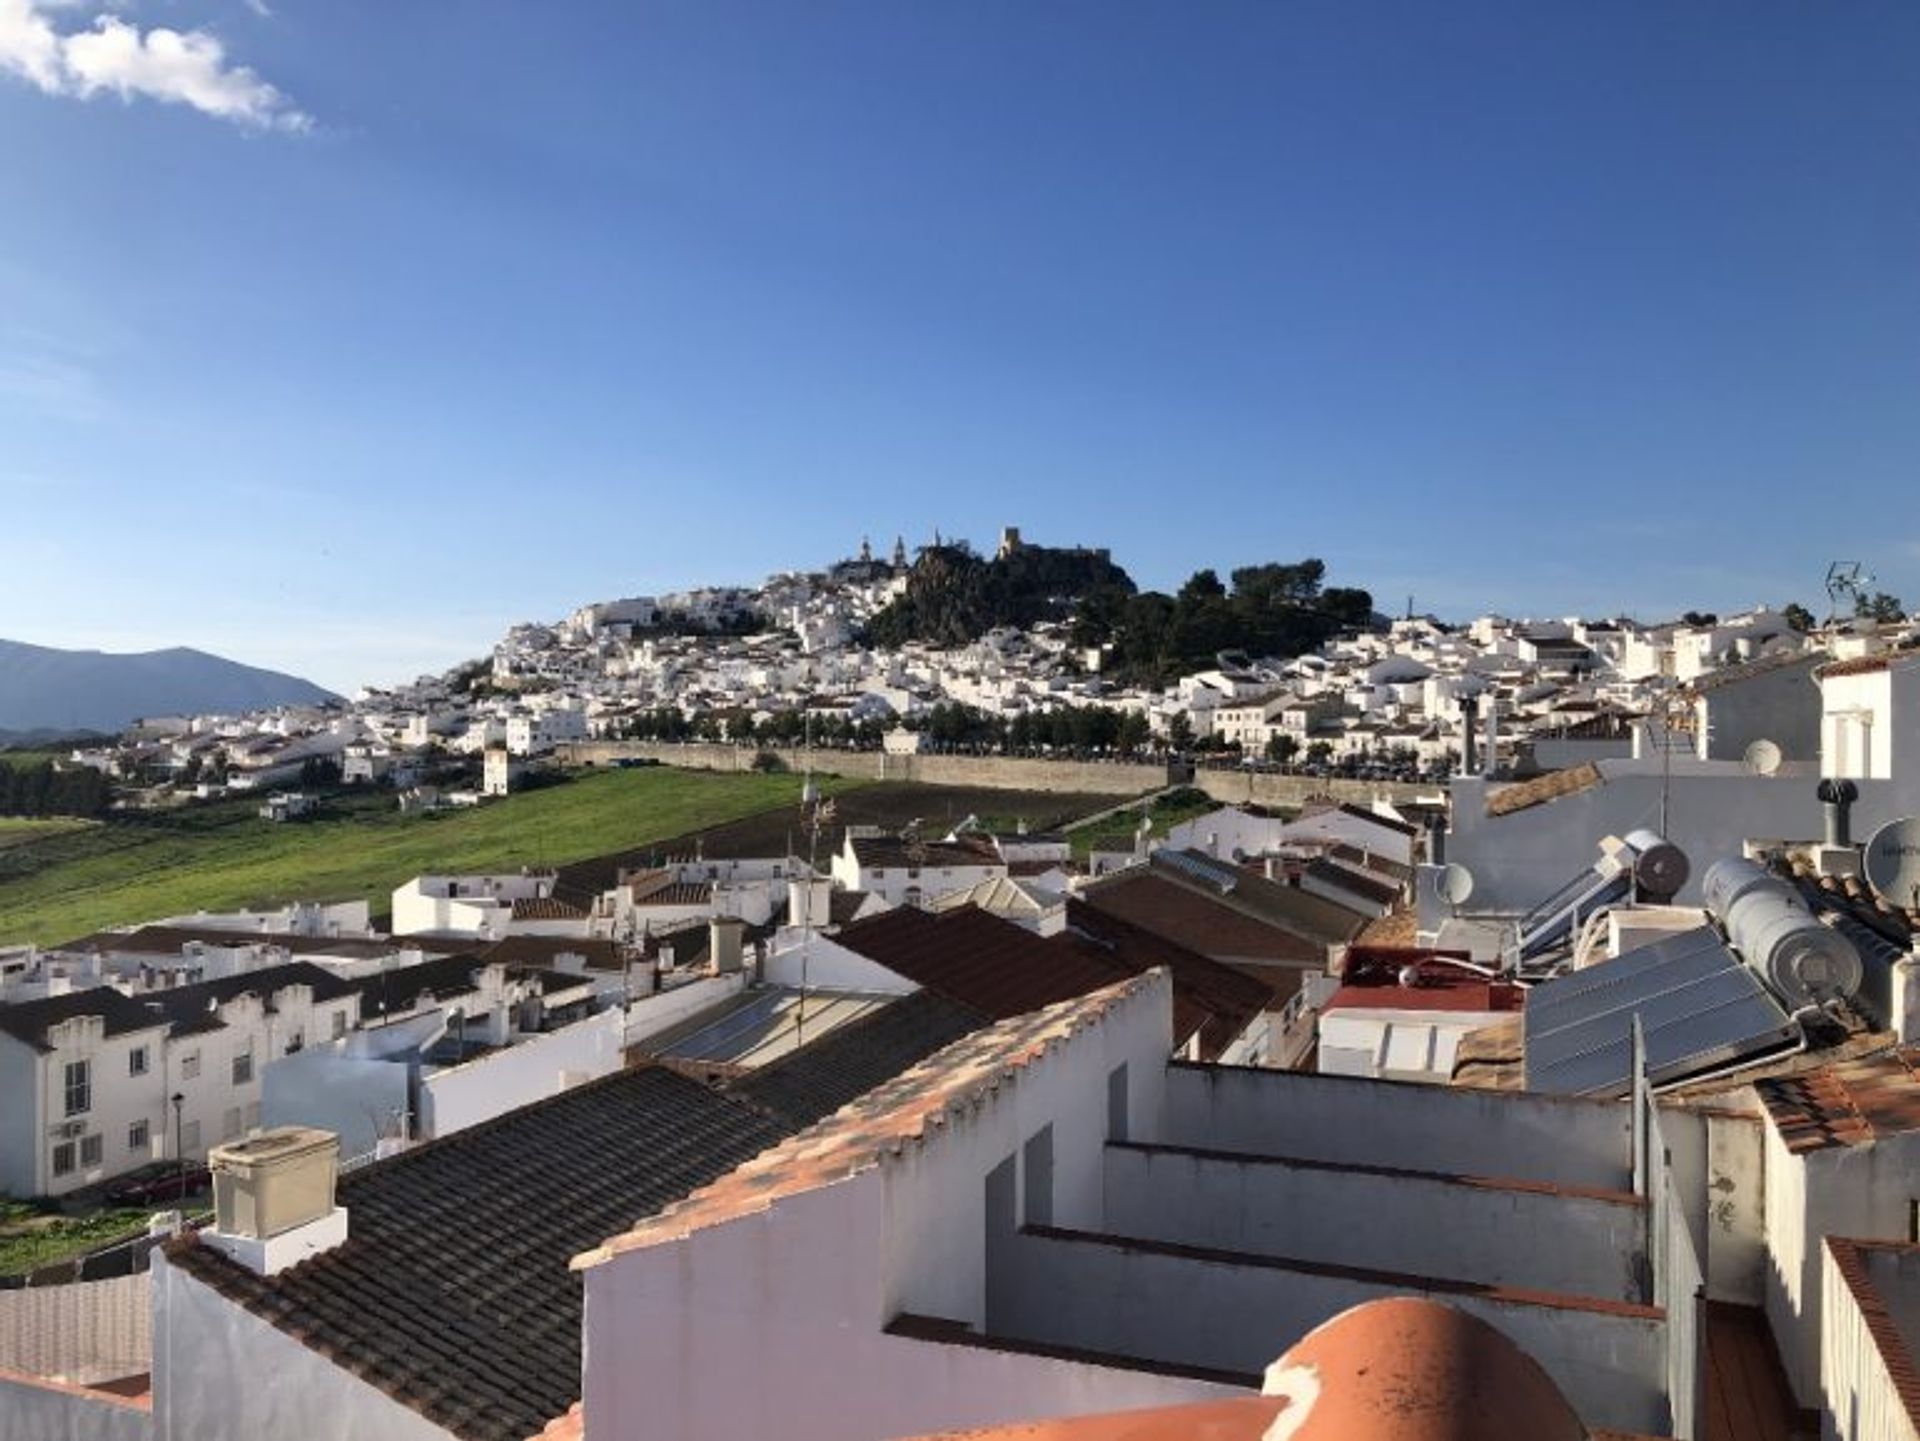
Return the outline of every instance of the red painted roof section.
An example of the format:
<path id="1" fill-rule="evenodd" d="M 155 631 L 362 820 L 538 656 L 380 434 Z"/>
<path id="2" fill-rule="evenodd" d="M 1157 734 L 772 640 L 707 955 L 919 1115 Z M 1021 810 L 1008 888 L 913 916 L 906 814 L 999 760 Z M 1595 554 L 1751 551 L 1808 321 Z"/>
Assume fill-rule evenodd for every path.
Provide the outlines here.
<path id="1" fill-rule="evenodd" d="M 1348 951 L 1342 975 L 1344 984 L 1323 1006 L 1325 1013 L 1340 1009 L 1386 1009 L 1461 1013 L 1519 1011 L 1524 1003 L 1524 990 L 1508 982 L 1494 981 L 1450 961 L 1467 959 L 1466 953 L 1417 947 L 1355 946 Z M 1410 969 L 1416 973 L 1417 985 L 1401 985 L 1401 975 Z"/>

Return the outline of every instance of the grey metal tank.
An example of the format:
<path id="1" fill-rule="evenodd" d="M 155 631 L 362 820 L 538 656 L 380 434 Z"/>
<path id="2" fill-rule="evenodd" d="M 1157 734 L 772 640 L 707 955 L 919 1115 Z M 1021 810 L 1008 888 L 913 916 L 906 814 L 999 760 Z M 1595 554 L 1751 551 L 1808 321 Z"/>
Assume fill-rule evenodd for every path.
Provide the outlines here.
<path id="1" fill-rule="evenodd" d="M 1733 947 L 1787 1004 L 1796 1008 L 1837 999 L 1852 999 L 1860 990 L 1864 973 L 1860 955 L 1850 939 L 1816 919 L 1792 887 L 1745 858 L 1727 858 L 1710 867 L 1702 883 L 1708 909 L 1719 918 Z"/>

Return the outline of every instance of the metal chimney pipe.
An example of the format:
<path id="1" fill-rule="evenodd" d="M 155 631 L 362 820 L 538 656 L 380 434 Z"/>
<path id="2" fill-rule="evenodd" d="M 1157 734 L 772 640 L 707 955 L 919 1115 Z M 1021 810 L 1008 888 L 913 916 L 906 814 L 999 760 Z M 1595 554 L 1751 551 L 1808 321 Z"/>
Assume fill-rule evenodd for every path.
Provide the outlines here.
<path id="1" fill-rule="evenodd" d="M 1857 787 L 1852 780 L 1828 778 L 1820 782 L 1816 792 L 1825 812 L 1825 844 L 1829 847 L 1851 847 L 1850 816 L 1851 806 L 1858 797 Z"/>

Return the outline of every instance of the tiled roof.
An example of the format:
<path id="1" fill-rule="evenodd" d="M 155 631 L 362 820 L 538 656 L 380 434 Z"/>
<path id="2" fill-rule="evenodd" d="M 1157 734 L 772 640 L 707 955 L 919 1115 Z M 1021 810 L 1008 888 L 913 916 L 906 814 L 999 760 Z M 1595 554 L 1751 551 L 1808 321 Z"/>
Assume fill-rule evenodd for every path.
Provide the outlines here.
<path id="1" fill-rule="evenodd" d="M 1549 773 L 1532 780 L 1504 786 L 1489 792 L 1485 801 L 1486 814 L 1491 817 L 1502 816 L 1587 790 L 1604 783 L 1604 775 L 1596 764 L 1588 762 L 1566 769 Z"/>
<path id="2" fill-rule="evenodd" d="M 294 956 L 311 955 L 355 959 L 379 959 L 405 949 L 449 951 L 461 948 L 466 942 L 411 936 L 388 939 L 323 937 L 289 933 L 229 930 L 207 927 L 148 925 L 129 931 L 98 931 L 59 946 L 59 950 L 85 952 L 96 950 L 131 955 L 151 954 L 178 957 L 186 944 L 196 941 L 211 947 L 274 946 Z"/>
<path id="3" fill-rule="evenodd" d="M 587 911 L 560 899 L 550 897 L 523 897 L 512 902 L 511 920 L 582 920 L 587 918 Z"/>
<path id="4" fill-rule="evenodd" d="M 743 1075 L 726 1086 L 730 1093 L 757 1104 L 796 1129 L 813 1124 L 882 1083 L 896 1077 L 946 1045 L 989 1023 L 985 1015 L 923 989 L 832 1031 L 811 1044 Z"/>
<path id="5" fill-rule="evenodd" d="M 110 987 L 99 987 L 55 996 L 0 1005 L 0 1031 L 41 1052 L 52 1050 L 45 1040 L 47 1029 L 78 1016 L 100 1016 L 108 1037 L 166 1025 L 169 1019 L 161 1012 Z"/>
<path id="6" fill-rule="evenodd" d="M 1754 1087 L 1789 1151 L 1799 1153 L 1844 1145 L 1856 1145 L 1920 1129 L 1920 1047 L 1890 1048 L 1872 1055 L 1836 1062 L 1797 1075 L 1761 1080 Z"/>
<path id="7" fill-rule="evenodd" d="M 1101 989 L 1128 974 L 1127 970 L 1086 952 L 1059 949 L 1020 926 L 970 906 L 936 914 L 904 906 L 846 926 L 834 938 L 841 945 L 918 984 L 998 1020 Z"/>
<path id="8" fill-rule="evenodd" d="M 1914 1256 L 1920 1248 L 1895 1242 L 1846 1239 L 1830 1235 L 1825 1240 L 1839 1274 L 1860 1313 L 1896 1391 L 1910 1427 L 1920 1432 L 1920 1369 L 1902 1327 L 1899 1303 L 1890 1304 L 1873 1278 L 1872 1258 L 1876 1255 L 1893 1258 Z"/>
<path id="9" fill-rule="evenodd" d="M 1777 671 L 1800 665 L 1811 666 L 1827 659 L 1825 651 L 1780 650 L 1768 652 L 1749 661 L 1717 668 L 1698 677 L 1687 685 L 1686 690 L 1695 695 L 1705 694 Z"/>
<path id="10" fill-rule="evenodd" d="M 554 970 L 561 955 L 580 955 L 590 970 L 618 970 L 622 962 L 622 946 L 614 940 L 547 936 L 510 936 L 479 950 L 479 960 L 488 963 L 502 963 L 512 966 L 535 966 Z"/>
<path id="11" fill-rule="evenodd" d="M 1822 680 L 1832 678 L 1879 672 L 1891 669 L 1894 664 L 1915 658 L 1920 651 L 1912 648 L 1904 648 L 1836 662 L 1823 666 L 1817 673 L 1817 678 Z"/>
<path id="12" fill-rule="evenodd" d="M 373 972 L 354 978 L 347 985 L 361 994 L 361 1011 L 364 1018 L 411 1010 L 422 996 L 435 1000 L 446 1000 L 478 989 L 473 977 L 488 964 L 470 953 L 437 957 L 412 965 Z"/>
<path id="13" fill-rule="evenodd" d="M 1228 903 L 1226 899 L 1178 884 L 1158 868 L 1135 868 L 1106 877 L 1083 892 L 1085 903 L 1106 914 L 1115 916 L 1220 962 L 1227 959 L 1324 965 L 1330 940 L 1345 940 L 1360 930 L 1364 919 L 1328 901 L 1295 891 L 1293 909 L 1309 915 L 1308 907 L 1346 919 L 1346 935 L 1334 937 L 1315 933 L 1315 927 L 1297 922 L 1290 926 L 1268 917 L 1249 914 Z"/>
<path id="14" fill-rule="evenodd" d="M 339 1200 L 350 1211 L 350 1236 L 344 1244 L 269 1279 L 258 1276 L 210 1248 L 187 1241 L 168 1246 L 171 1263 L 466 1441 L 525 1441 L 580 1399 L 582 1292 L 568 1259 L 717 1178 L 779 1140 L 788 1129 L 748 1103 L 658 1067 L 641 1067 L 575 1089 L 341 1178 Z"/>
<path id="15" fill-rule="evenodd" d="M 1324 858 L 1315 858 L 1305 867 L 1304 874 L 1330 886 L 1375 904 L 1390 905 L 1402 896 L 1403 886 L 1387 879 L 1364 872 L 1356 867 Z"/>
<path id="16" fill-rule="evenodd" d="M 775 1201 L 868 1171 L 884 1156 L 916 1144 L 956 1109 L 974 1102 L 1079 1031 L 1102 1022 L 1109 1011 L 1166 983 L 1164 976 L 1132 978 L 1093 993 L 995 1023 L 949 1045 L 907 1073 L 876 1088 L 817 1125 L 748 1161 L 714 1184 L 574 1259 L 576 1270 L 602 1264 L 625 1251 L 659 1244 L 741 1216 L 766 1210 Z"/>
<path id="17" fill-rule="evenodd" d="M 268 1012 L 275 1010 L 275 996 L 290 986 L 310 987 L 314 1002 L 327 1002 L 359 991 L 361 985 L 307 961 L 292 963 L 145 993 L 137 999 L 162 1013 L 173 1025 L 176 1035 L 220 1026 L 215 1008 L 246 994 L 261 997 Z"/>
<path id="18" fill-rule="evenodd" d="M 854 856 L 860 869 L 889 869 L 985 867 L 1003 867 L 1004 863 L 990 848 L 980 849 L 958 844 L 926 843 L 919 847 L 917 857 L 906 841 L 893 837 L 859 837 L 850 840 Z"/>
<path id="19" fill-rule="evenodd" d="M 1181 1044 L 1198 1032 L 1202 1060 L 1216 1060 L 1276 999 L 1274 987 L 1118 916 L 1098 910 L 1081 900 L 1071 899 L 1067 907 L 1069 931 L 1052 939 L 1098 947 L 1103 959 L 1136 975 L 1159 965 L 1171 971 L 1174 995 L 1175 1044 Z"/>

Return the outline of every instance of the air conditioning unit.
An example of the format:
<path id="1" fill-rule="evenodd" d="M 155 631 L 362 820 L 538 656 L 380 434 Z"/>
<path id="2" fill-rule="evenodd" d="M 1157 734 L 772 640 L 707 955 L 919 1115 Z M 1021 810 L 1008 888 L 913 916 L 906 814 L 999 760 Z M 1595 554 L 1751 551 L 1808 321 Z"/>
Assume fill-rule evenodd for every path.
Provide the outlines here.
<path id="1" fill-rule="evenodd" d="M 73 1120 L 61 1123 L 54 1128 L 55 1134 L 64 1139 L 72 1139 L 84 1136 L 87 1129 L 87 1123 L 83 1120 Z"/>

